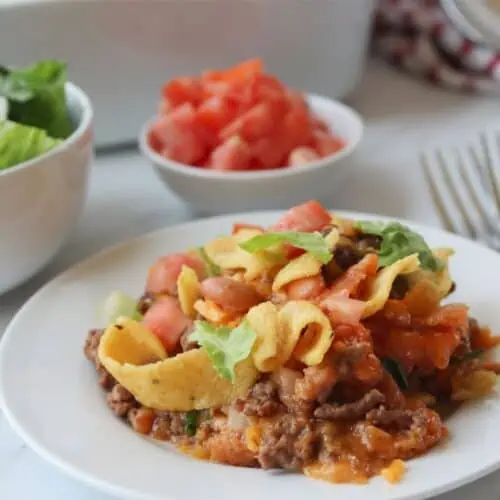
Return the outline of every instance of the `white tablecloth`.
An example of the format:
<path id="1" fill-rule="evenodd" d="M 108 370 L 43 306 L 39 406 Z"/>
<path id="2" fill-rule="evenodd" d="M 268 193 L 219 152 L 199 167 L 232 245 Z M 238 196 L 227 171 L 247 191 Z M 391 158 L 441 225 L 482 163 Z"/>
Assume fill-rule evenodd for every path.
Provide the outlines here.
<path id="1" fill-rule="evenodd" d="M 477 97 L 455 95 L 431 88 L 397 73 L 378 62 L 372 62 L 361 86 L 349 101 L 365 116 L 367 128 L 365 138 L 352 163 L 352 169 L 342 189 L 332 194 L 329 205 L 333 208 L 371 212 L 402 217 L 433 225 L 439 224 L 418 165 L 417 154 L 422 147 L 460 140 L 495 122 L 500 115 L 500 101 Z M 47 269 L 24 286 L 0 298 L 0 336 L 11 318 L 28 297 L 49 279 L 70 265 L 106 246 L 156 228 L 187 220 L 195 215 L 164 189 L 144 160 L 133 149 L 98 156 L 96 161 L 86 210 L 71 240 Z M 109 496 L 101 494 L 69 478 L 37 456 L 13 433 L 0 412 L 0 499 L 8 500 L 112 500 Z M 500 496 L 500 472 L 450 494 L 441 496 L 438 500 L 498 500 Z"/>

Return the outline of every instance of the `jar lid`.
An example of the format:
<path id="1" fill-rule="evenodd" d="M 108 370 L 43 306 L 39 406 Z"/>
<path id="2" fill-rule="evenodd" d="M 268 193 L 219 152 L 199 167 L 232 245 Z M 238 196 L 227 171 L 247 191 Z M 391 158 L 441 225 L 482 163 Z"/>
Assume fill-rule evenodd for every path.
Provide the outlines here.
<path id="1" fill-rule="evenodd" d="M 496 49 L 500 50 L 500 0 L 441 0 L 441 4 L 447 15 L 464 36 L 475 42 L 491 46 Z"/>

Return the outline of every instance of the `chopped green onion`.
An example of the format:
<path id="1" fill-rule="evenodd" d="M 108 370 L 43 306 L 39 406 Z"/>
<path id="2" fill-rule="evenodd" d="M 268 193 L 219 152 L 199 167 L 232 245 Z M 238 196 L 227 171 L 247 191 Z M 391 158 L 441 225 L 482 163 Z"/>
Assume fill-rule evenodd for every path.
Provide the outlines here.
<path id="1" fill-rule="evenodd" d="M 473 359 L 480 357 L 485 353 L 484 349 L 475 349 L 461 356 L 457 356 L 452 358 L 452 363 L 461 363 L 461 362 Z"/>
<path id="2" fill-rule="evenodd" d="M 189 437 L 193 437 L 196 433 L 198 424 L 198 411 L 194 410 L 193 410 L 186 413 L 184 421 L 184 431 Z"/>
<path id="3" fill-rule="evenodd" d="M 406 374 L 403 368 L 399 362 L 391 358 L 382 358 L 382 364 L 385 370 L 390 374 L 401 389 L 404 390 L 408 389 L 409 386 Z"/>

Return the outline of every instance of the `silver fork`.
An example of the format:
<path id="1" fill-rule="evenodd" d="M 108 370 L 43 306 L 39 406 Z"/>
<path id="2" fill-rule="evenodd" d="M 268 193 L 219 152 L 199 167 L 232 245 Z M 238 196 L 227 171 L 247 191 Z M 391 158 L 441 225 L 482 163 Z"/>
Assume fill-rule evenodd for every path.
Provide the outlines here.
<path id="1" fill-rule="evenodd" d="M 434 150 L 422 154 L 420 160 L 433 202 L 446 229 L 469 238 L 480 241 L 493 249 L 500 250 L 500 146 L 499 137 L 496 132 L 484 132 L 472 143 L 446 150 Z"/>

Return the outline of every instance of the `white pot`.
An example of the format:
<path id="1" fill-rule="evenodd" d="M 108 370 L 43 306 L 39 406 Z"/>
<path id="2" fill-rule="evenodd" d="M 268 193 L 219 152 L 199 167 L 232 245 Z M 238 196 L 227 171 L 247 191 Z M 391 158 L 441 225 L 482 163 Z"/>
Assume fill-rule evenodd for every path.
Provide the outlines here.
<path id="1" fill-rule="evenodd" d="M 208 67 L 225 67 L 247 57 L 262 57 L 270 71 L 276 74 L 288 84 L 301 90 L 340 99 L 353 90 L 361 75 L 364 65 L 375 0 L 225 0 L 113 1 L 17 0 L 0 3 L 0 42 L 3 63 L 25 65 L 40 57 L 56 57 L 68 61 L 70 78 L 85 88 L 96 109 L 96 142 L 100 145 L 135 139 L 142 123 L 156 111 L 162 83 L 176 75 L 197 73 Z"/>

